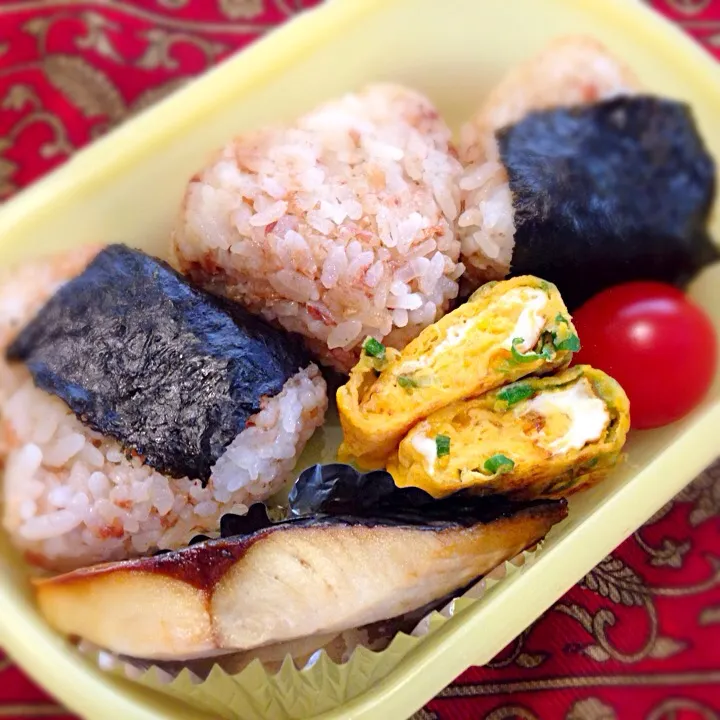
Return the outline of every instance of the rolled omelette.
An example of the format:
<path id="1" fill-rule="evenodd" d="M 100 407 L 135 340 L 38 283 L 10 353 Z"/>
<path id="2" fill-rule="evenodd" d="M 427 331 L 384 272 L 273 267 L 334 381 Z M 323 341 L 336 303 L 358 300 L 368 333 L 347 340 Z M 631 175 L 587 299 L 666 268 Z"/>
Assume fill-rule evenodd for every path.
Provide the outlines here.
<path id="1" fill-rule="evenodd" d="M 454 403 L 432 414 L 412 429 L 399 445 L 398 451 L 390 460 L 387 468 L 398 486 L 418 486 L 437 498 L 463 489 L 490 494 L 500 492 L 515 499 L 562 497 L 587 488 L 601 481 L 618 462 L 630 424 L 629 401 L 621 386 L 605 373 L 581 364 L 549 377 L 524 379 L 474 399 Z"/>
<path id="2" fill-rule="evenodd" d="M 566 307 L 555 285 L 533 276 L 521 276 L 505 281 L 488 283 L 475 292 L 466 303 L 427 328 L 402 351 L 386 348 L 370 338 L 366 341 L 361 359 L 351 372 L 349 381 L 337 391 L 337 402 L 344 438 L 338 454 L 341 460 L 353 460 L 362 468 L 381 467 L 411 427 L 436 410 L 456 401 L 482 394 L 531 374 L 546 374 L 568 365 L 574 351 L 579 350 L 579 341 Z"/>

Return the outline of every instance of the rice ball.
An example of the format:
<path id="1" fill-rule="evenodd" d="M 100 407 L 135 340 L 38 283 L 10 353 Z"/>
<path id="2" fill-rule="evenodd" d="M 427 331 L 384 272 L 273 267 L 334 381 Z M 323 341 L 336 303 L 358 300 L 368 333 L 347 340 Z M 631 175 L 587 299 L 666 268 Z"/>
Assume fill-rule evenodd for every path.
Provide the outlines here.
<path id="1" fill-rule="evenodd" d="M 501 279 L 509 272 L 514 244 L 514 225 L 512 199 L 506 171 L 500 160 L 495 134 L 498 129 L 517 122 L 530 112 L 564 106 L 582 105 L 620 95 L 634 94 L 640 89 L 639 81 L 629 69 L 610 54 L 602 44 L 590 37 L 571 36 L 554 41 L 540 53 L 510 71 L 493 90 L 474 116 L 461 129 L 460 154 L 465 170 L 459 181 L 463 211 L 458 220 L 458 235 L 461 242 L 461 260 L 466 266 L 465 281 L 471 289 L 491 280 Z"/>
<path id="2" fill-rule="evenodd" d="M 58 397 L 37 387 L 25 364 L 6 361 L 5 350 L 16 334 L 63 284 L 83 271 L 100 247 L 72 251 L 57 257 L 37 260 L 0 275 L 0 463 L 4 470 L 1 489 L 2 525 L 13 545 L 32 563 L 49 570 L 64 571 L 101 562 L 119 560 L 185 546 L 194 535 L 217 531 L 222 515 L 229 512 L 243 514 L 253 502 L 265 500 L 290 480 L 298 457 L 315 430 L 323 424 L 328 403 L 326 383 L 316 365 L 311 364 L 288 379 L 279 394 L 264 399 L 261 410 L 250 417 L 246 426 L 219 458 L 206 485 L 197 479 L 168 477 L 125 449 L 118 441 L 91 429 Z"/>
<path id="3" fill-rule="evenodd" d="M 321 106 L 287 127 L 268 127 L 233 139 L 189 184 L 173 237 L 173 249 L 179 269 L 210 291 L 223 295 L 289 330 L 302 334 L 318 359 L 345 373 L 356 363 L 364 337 L 371 336 L 391 346 L 400 348 L 446 312 L 458 292 L 458 279 L 465 269 L 459 261 L 460 243 L 454 234 L 460 207 L 458 181 L 462 169 L 450 141 L 451 132 L 427 98 L 404 87 L 380 83 Z"/>

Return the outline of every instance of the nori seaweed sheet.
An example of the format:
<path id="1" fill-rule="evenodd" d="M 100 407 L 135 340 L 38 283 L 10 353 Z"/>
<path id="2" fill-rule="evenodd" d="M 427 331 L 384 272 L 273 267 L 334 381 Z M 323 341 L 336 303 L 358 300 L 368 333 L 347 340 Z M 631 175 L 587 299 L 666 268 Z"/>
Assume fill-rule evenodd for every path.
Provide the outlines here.
<path id="1" fill-rule="evenodd" d="M 717 258 L 718 252 L 708 237 L 706 225 L 715 189 L 715 166 L 697 131 L 688 105 L 649 96 L 619 97 L 592 105 L 536 112 L 497 133 L 500 155 L 506 168 L 513 197 L 516 233 L 511 269 L 513 275 L 533 274 L 556 283 L 571 310 L 605 287 L 643 278 L 683 285 L 702 267 Z"/>
<path id="2" fill-rule="evenodd" d="M 261 503 L 253 504 L 246 515 L 226 514 L 220 520 L 220 538 L 248 537 L 268 528 L 291 524 L 300 527 L 333 524 L 412 527 L 437 530 L 448 527 L 467 527 L 480 523 L 486 524 L 505 517 L 511 517 L 521 510 L 566 504 L 566 500 L 551 500 L 511 501 L 502 495 L 480 496 L 461 491 L 437 500 L 421 489 L 412 487 L 402 488 L 396 486 L 391 475 L 385 471 L 360 472 L 350 465 L 336 463 L 312 466 L 303 471 L 295 482 L 289 496 L 289 517 L 276 522 L 269 517 L 266 506 Z M 200 535 L 191 540 L 190 545 L 208 540 L 208 536 Z"/>
<path id="3" fill-rule="evenodd" d="M 261 398 L 278 395 L 287 380 L 310 362 L 298 338 L 278 331 L 236 305 L 211 296 L 190 284 L 186 279 L 162 261 L 120 244 L 103 249 L 82 274 L 62 286 L 8 348 L 7 359 L 26 362 L 38 387 L 63 399 L 81 421 L 143 457 L 152 467 L 169 476 L 209 480 L 212 465 L 246 425 L 248 418 L 261 409 Z"/>

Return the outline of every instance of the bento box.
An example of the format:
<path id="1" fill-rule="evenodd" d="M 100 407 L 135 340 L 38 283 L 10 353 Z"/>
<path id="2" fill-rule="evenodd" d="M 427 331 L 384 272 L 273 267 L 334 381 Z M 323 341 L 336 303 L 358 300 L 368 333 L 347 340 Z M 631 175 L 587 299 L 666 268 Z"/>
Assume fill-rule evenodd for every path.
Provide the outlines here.
<path id="1" fill-rule="evenodd" d="M 87 243 L 125 242 L 161 256 L 187 180 L 214 148 L 239 131 L 292 117 L 321 101 L 373 81 L 399 81 L 427 93 L 455 131 L 504 70 L 533 53 L 555 36 L 571 33 L 591 33 L 634 68 L 649 90 L 690 103 L 711 153 L 720 161 L 720 69 L 694 42 L 635 0 L 484 0 L 449 0 L 440 7 L 432 0 L 329 0 L 94 144 L 0 210 L 0 257 L 4 265 Z M 247 717 L 399 718 L 409 716 L 468 666 L 486 663 L 719 454 L 720 373 L 706 399 L 688 418 L 658 430 L 632 432 L 628 447 L 628 461 L 603 484 L 570 501 L 569 517 L 554 529 L 535 559 L 509 573 L 484 594 L 406 648 L 400 662 L 376 666 L 370 656 L 353 666 L 354 678 L 327 663 L 320 688 L 264 715 L 256 707 Z M 49 628 L 36 610 L 24 565 L 5 538 L 0 538 L 0 643 L 38 681 L 67 706 L 84 717 L 110 720 L 208 717 L 202 704 L 192 704 L 192 687 L 186 687 L 187 703 L 103 670 Z M 693 281 L 689 293 L 704 307 L 720 332 L 720 265 L 715 264 Z M 325 429 L 305 460 L 330 462 L 340 434 L 336 425 Z M 258 670 L 255 689 L 259 698 L 267 695 L 267 675 Z M 711 229 L 720 238 L 720 219 L 715 215 Z"/>

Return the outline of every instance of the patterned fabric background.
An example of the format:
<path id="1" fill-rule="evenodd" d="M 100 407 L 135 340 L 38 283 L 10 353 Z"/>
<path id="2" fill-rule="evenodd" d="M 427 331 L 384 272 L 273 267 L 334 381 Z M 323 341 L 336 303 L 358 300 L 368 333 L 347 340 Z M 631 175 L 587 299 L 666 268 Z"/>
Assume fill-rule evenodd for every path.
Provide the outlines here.
<path id="1" fill-rule="evenodd" d="M 616 720 L 694 720 L 720 718 L 720 464 L 706 472 L 593 571 L 487 667 L 470 669 L 415 716 L 417 720 Z M 8 197 L 65 160 L 75 150 L 159 98 L 316 0 L 0 0 L 0 199 Z M 68 718 L 66 713 L 25 678 L 19 669 L 0 656 L 0 717 Z M 687 30 L 720 59 L 720 0 L 659 0 L 651 4 Z"/>

